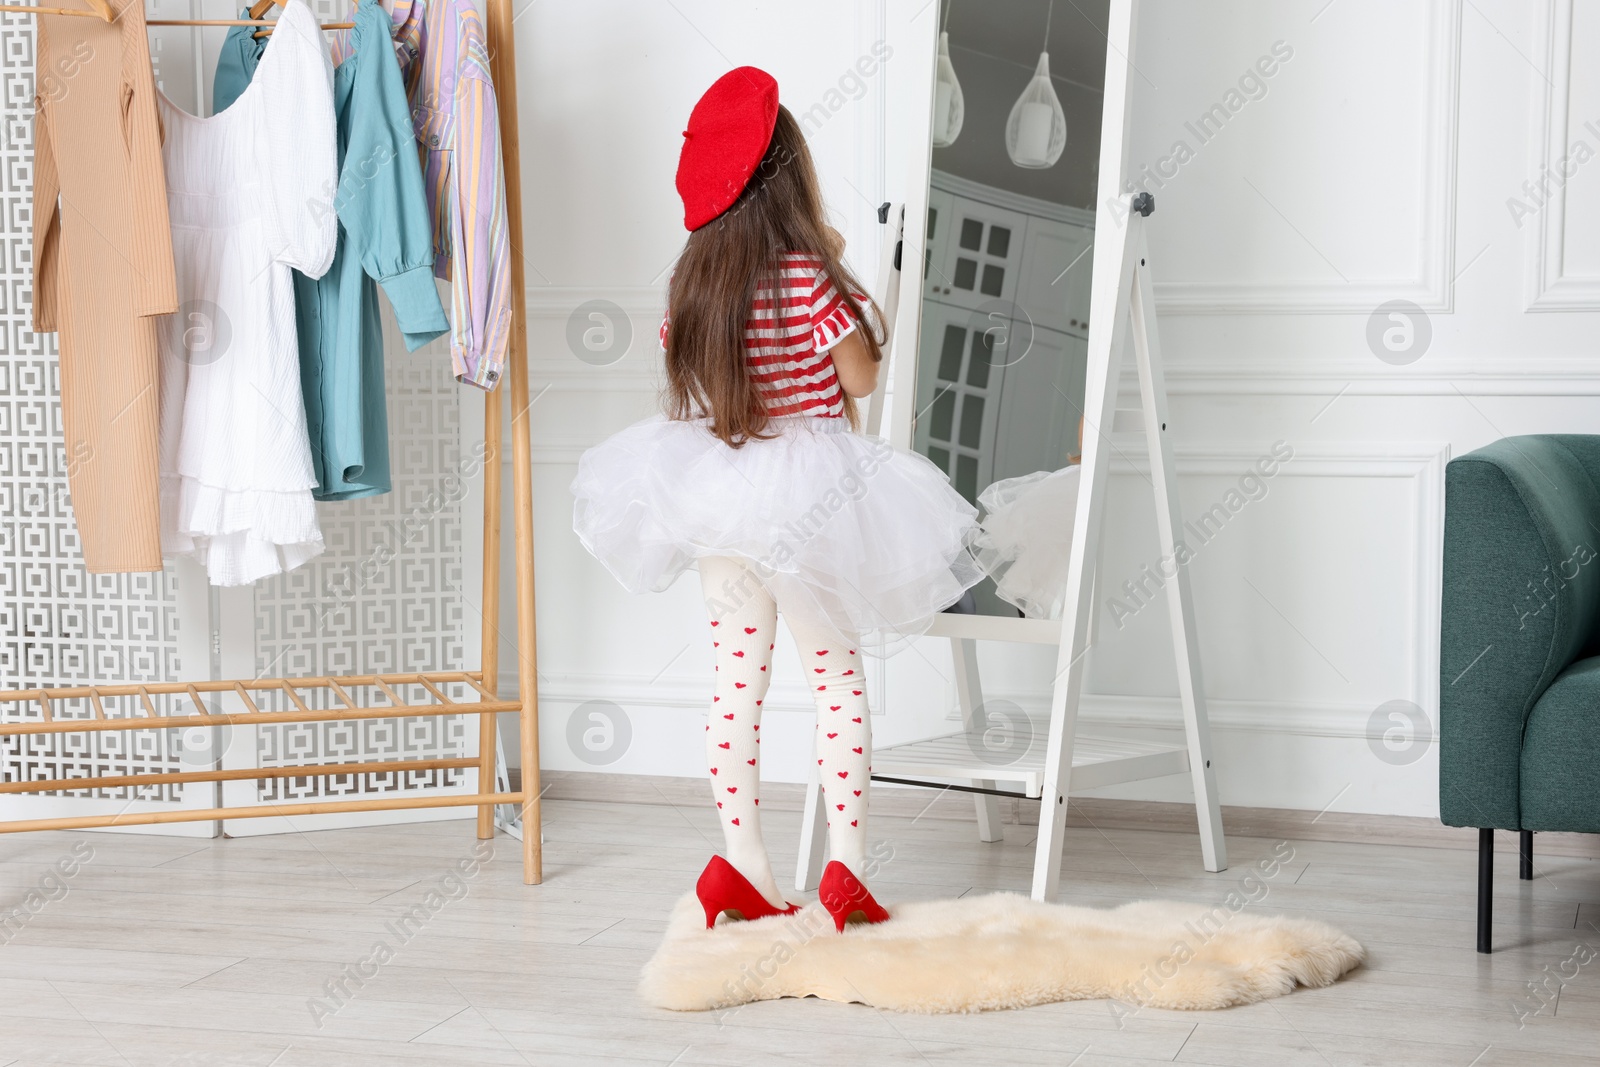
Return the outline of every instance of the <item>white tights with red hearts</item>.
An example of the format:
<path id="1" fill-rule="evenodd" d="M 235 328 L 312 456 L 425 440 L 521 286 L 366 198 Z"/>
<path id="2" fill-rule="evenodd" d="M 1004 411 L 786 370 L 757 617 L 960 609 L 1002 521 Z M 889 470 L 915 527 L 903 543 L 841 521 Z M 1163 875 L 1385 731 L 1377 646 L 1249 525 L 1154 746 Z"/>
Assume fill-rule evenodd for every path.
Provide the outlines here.
<path id="1" fill-rule="evenodd" d="M 706 558 L 698 563 L 710 624 L 716 664 L 716 685 L 705 734 L 711 783 L 725 836 L 727 860 L 775 906 L 784 906 L 759 829 L 759 784 L 761 712 L 771 678 L 771 663 L 779 607 L 746 564 L 727 558 Z M 817 709 L 815 755 L 827 805 L 830 858 L 839 860 L 860 878 L 865 868 L 867 810 L 870 791 L 870 720 L 860 652 L 855 638 L 798 627 L 788 619 Z"/>

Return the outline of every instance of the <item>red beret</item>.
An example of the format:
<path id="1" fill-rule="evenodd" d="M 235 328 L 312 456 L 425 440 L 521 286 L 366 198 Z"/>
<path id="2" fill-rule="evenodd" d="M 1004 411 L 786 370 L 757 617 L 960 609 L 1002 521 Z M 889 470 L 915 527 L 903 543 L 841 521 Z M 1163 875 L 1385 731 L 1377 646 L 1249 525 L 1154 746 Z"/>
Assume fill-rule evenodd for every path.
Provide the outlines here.
<path id="1" fill-rule="evenodd" d="M 726 211 L 744 190 L 770 144 L 779 105 L 777 84 L 772 76 L 756 67 L 746 66 L 732 70 L 717 80 L 698 101 L 690 116 L 676 176 L 676 186 L 685 205 L 685 228 L 694 232 Z"/>

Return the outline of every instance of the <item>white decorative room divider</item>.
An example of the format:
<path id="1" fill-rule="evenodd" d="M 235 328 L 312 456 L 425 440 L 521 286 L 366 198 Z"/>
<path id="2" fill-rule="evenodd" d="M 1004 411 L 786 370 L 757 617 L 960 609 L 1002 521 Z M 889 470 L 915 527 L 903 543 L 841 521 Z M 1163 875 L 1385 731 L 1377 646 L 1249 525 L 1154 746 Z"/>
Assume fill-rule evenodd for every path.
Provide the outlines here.
<path id="1" fill-rule="evenodd" d="M 391 332 L 385 346 L 394 492 L 369 499 L 317 505 L 327 551 L 294 572 L 241 589 L 211 590 L 198 566 L 170 562 L 160 574 L 89 575 L 82 564 L 67 482 L 71 461 L 63 440 L 55 335 L 31 332 L 31 223 L 35 20 L 29 15 L 0 13 L 0 245 L 5 252 L 0 274 L 0 689 L 262 677 L 386 674 L 465 670 L 479 663 L 478 592 L 481 588 L 483 417 L 482 395 L 455 382 L 446 345 L 438 341 L 411 355 Z M 0 737 L 0 784 L 81 777 L 393 760 L 465 761 L 477 748 L 478 716 L 453 715 Z M 139 785 L 0 797 L 3 818 L 26 819 L 277 802 L 360 800 L 403 790 L 409 795 L 473 793 L 472 773 L 460 765 L 398 772 Z M 209 78 L 223 29 L 162 27 L 149 31 L 157 83 L 172 100 L 193 111 L 209 112 Z M 236 836 L 386 821 L 474 817 L 474 808 L 464 807 L 237 820 L 228 829 Z M 233 17 L 236 12 L 185 0 L 152 0 L 149 17 Z M 138 832 L 210 836 L 217 822 L 138 826 Z M 190 698 L 182 694 L 149 695 L 161 716 L 190 714 Z M 34 705 L 0 703 L 3 722 L 38 721 L 44 712 Z M 287 691 L 261 691 L 254 700 L 263 711 L 295 711 Z M 55 700 L 57 719 L 91 714 L 84 698 Z M 245 712 L 234 693 L 205 696 L 212 712 Z M 346 3 L 316 0 L 311 7 L 323 22 L 348 14 Z M 478 699 L 464 682 L 441 686 L 453 701 Z M 133 710 L 131 697 L 103 697 L 109 715 Z M 324 708 L 334 695 L 325 689 L 303 695 L 311 707 Z M 400 687 L 403 698 L 429 701 L 420 686 Z"/>
<path id="2" fill-rule="evenodd" d="M 186 677 L 184 670 L 206 666 L 203 647 L 181 649 L 181 581 L 171 566 L 160 574 L 90 575 L 84 568 L 66 480 L 74 458 L 67 455 L 62 430 L 56 336 L 31 330 L 34 67 L 35 21 L 30 15 L 0 14 L 0 245 L 5 252 L 0 272 L 0 528 L 0 688 L 28 688 L 117 679 L 155 681 Z M 180 735 L 164 732 L 11 735 L 0 740 L 1 776 L 8 782 L 183 770 Z M 45 817 L 197 805 L 179 785 L 149 784 L 26 796 L 0 796 L 0 805 L 20 817 Z M 44 714 L 37 705 L 3 707 L 6 721 L 38 720 Z M 208 824 L 186 824 L 169 830 L 181 834 L 209 833 Z M 163 714 L 175 713 L 176 697 L 153 697 Z M 81 700 L 65 700 L 62 715 L 82 713 Z"/>

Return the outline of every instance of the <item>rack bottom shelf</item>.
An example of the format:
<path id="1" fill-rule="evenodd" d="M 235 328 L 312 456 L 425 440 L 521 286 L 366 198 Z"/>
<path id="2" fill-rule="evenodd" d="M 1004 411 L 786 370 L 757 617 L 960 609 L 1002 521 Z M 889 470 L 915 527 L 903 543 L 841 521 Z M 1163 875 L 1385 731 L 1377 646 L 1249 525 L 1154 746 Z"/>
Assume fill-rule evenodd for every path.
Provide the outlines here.
<path id="1" fill-rule="evenodd" d="M 419 797 L 374 798 L 367 800 L 266 805 L 66 817 L 7 822 L 0 822 L 0 834 L 33 831 L 117 827 L 201 821 L 312 815 L 367 811 L 520 804 L 526 799 L 522 792 Z"/>
<path id="2" fill-rule="evenodd" d="M 536 729 L 536 719 L 520 699 L 503 699 L 484 683 L 482 672 L 446 671 L 422 673 L 87 685 L 0 691 L 0 738 L 174 730 L 475 714 L 488 719 L 479 752 L 471 756 L 177 771 L 16 780 L 0 783 L 0 798 L 99 789 L 282 778 L 303 778 L 477 768 L 477 790 L 492 785 L 495 774 L 493 717 L 500 712 L 521 712 L 524 730 Z M 414 795 L 380 794 L 362 799 L 284 803 L 261 802 L 238 806 L 111 812 L 0 821 L 0 834 L 384 811 L 478 807 L 480 836 L 492 832 L 492 808 L 515 803 L 538 826 L 538 794 L 520 791 Z M 540 880 L 538 834 L 523 837 L 524 880 L 533 885 Z"/>

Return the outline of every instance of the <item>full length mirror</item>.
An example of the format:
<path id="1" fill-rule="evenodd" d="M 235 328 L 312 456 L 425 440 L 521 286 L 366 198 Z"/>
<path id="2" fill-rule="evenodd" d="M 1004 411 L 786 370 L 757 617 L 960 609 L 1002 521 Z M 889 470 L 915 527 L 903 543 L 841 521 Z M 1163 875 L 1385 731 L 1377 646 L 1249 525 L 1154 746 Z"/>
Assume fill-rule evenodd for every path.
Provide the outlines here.
<path id="1" fill-rule="evenodd" d="M 1106 45 L 1107 0 L 943 0 L 932 94 L 932 129 L 912 445 L 948 474 L 959 493 L 977 505 L 995 483 L 1062 468 L 1076 459 L 1083 408 Z M 958 610 L 1014 617 L 1048 610 L 1033 603 L 1026 612 L 986 580 Z"/>

